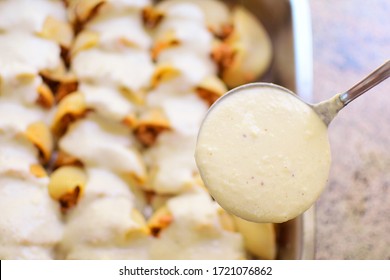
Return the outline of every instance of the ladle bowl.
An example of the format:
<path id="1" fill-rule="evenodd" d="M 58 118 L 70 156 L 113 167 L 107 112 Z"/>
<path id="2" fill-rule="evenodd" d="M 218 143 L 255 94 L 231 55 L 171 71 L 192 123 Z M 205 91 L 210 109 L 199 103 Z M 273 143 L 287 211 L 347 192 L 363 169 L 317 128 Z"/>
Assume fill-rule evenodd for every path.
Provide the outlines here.
<path id="1" fill-rule="evenodd" d="M 295 94 L 286 88 L 270 83 L 253 83 L 240 86 L 230 91 L 214 103 L 204 119 L 199 131 L 195 157 L 202 179 L 215 199 L 229 212 L 248 220 L 256 222 L 284 222 L 301 214 L 315 202 L 326 184 L 330 162 L 330 150 L 327 138 L 327 128 L 339 111 L 352 101 L 390 76 L 390 60 L 381 66 L 347 91 L 336 95 L 325 101 L 315 104 L 309 104 L 303 101 Z"/>

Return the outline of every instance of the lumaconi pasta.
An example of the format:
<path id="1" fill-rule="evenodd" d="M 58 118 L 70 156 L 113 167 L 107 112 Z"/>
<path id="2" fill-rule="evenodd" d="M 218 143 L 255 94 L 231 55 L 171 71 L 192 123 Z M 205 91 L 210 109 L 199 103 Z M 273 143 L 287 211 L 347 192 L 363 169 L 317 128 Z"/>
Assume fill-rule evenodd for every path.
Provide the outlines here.
<path id="1" fill-rule="evenodd" d="M 260 22 L 241 6 L 230 6 L 219 0 L 168 0 L 155 2 L 147 0 L 39 0 L 33 5 L 27 0 L 0 0 L 0 215 L 8 217 L 0 221 L 0 259 L 217 259 L 276 258 L 276 237 L 273 225 L 248 225 L 225 212 L 208 194 L 200 178 L 194 159 L 195 143 L 200 124 L 209 107 L 232 86 L 257 79 L 267 69 L 272 55 L 269 40 Z M 248 60 L 248 52 L 256 56 L 254 64 Z M 259 241 L 251 232 L 252 228 L 259 236 Z M 247 40 L 254 34 L 259 40 Z M 264 49 L 258 57 L 256 49 Z M 8 230 L 11 225 L 16 233 Z M 12 220 L 12 225 L 4 221 Z"/>
<path id="2" fill-rule="evenodd" d="M 54 104 L 54 95 L 39 72 L 49 72 L 61 66 L 61 47 L 66 47 L 71 41 L 57 41 L 58 37 L 53 37 L 48 24 L 68 26 L 65 5 L 60 1 L 36 1 L 35 9 L 31 9 L 31 1 L 18 0 L 14 1 L 0 1 L 0 210 L 2 218 L 0 220 L 0 259 L 49 259 L 56 258 L 55 248 L 62 238 L 63 224 L 58 205 L 50 196 L 47 189 L 49 179 L 44 167 L 51 159 L 53 147 L 53 139 L 49 128 L 51 108 Z M 72 32 L 70 26 L 65 30 L 71 34 L 60 34 L 71 40 Z"/>

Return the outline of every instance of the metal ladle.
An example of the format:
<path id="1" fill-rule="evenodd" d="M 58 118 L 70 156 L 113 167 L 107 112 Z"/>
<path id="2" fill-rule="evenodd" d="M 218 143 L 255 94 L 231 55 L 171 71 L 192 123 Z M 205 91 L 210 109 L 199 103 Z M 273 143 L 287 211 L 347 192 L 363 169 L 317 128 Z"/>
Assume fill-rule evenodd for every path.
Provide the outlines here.
<path id="1" fill-rule="evenodd" d="M 328 147 L 326 137 L 326 127 L 317 119 L 309 126 L 307 121 L 300 126 L 294 121 L 290 122 L 290 127 L 276 126 L 273 133 L 256 133 L 250 142 L 237 137 L 243 131 L 247 131 L 263 121 L 260 117 L 253 124 L 244 120 L 246 115 L 256 118 L 262 114 L 254 115 L 246 110 L 258 110 L 258 103 L 251 104 L 250 98 L 258 93 L 271 92 L 284 92 L 293 96 L 311 108 L 327 127 L 339 111 L 356 98 L 390 76 L 390 61 L 387 62 L 344 93 L 338 94 L 328 100 L 313 105 L 305 103 L 297 95 L 285 88 L 271 83 L 253 83 L 244 85 L 231 90 L 217 101 L 209 110 L 200 128 L 195 154 L 196 161 L 202 178 L 215 200 L 232 213 L 244 219 L 255 222 L 283 222 L 293 218 L 300 214 L 314 203 L 323 186 L 325 176 L 321 172 L 316 188 L 312 189 L 308 186 L 301 186 L 306 181 L 305 176 L 322 168 L 323 171 L 328 168 Z M 318 147 L 322 149 L 320 153 L 315 152 L 315 157 L 322 157 L 314 162 L 308 161 L 315 168 L 309 168 L 303 172 L 298 183 L 288 186 L 290 176 L 296 177 L 285 171 L 286 165 L 292 165 L 291 169 L 302 167 L 302 159 L 308 160 L 299 154 L 311 140 L 323 139 L 314 143 L 308 150 L 314 151 Z M 271 103 L 266 103 L 260 112 L 267 115 L 264 122 L 271 126 L 273 116 L 278 116 L 277 121 L 288 116 L 285 112 L 296 112 L 296 102 L 281 104 L 280 111 L 275 100 L 281 99 L 271 99 Z M 269 181 L 267 188 L 261 187 L 251 189 L 260 183 L 245 183 L 242 179 L 248 168 L 251 174 L 261 173 L 262 180 Z M 271 146 L 275 137 L 288 135 L 293 128 L 299 128 L 297 133 L 290 135 L 294 144 L 299 152 L 288 153 L 292 147 L 288 140 L 275 141 L 275 146 Z M 308 110 L 302 110 L 305 114 L 302 119 L 300 114 L 291 116 L 292 120 L 302 121 L 309 120 L 314 114 Z M 220 103 L 233 95 L 241 93 L 238 99 L 232 101 L 227 107 L 219 107 Z M 307 136 L 299 133 L 307 133 L 306 127 L 314 127 L 313 131 L 318 132 L 318 138 L 314 137 L 309 141 Z M 272 188 L 280 188 L 282 195 L 277 199 L 277 203 L 273 204 Z M 228 121 L 219 127 L 218 122 L 225 121 L 229 115 L 233 121 L 234 114 L 241 115 L 236 118 L 237 122 L 229 126 Z M 264 154 L 268 157 L 266 149 L 272 150 L 270 154 L 276 160 L 264 161 L 257 160 Z M 241 150 L 246 163 L 242 169 L 236 167 L 240 157 Z M 234 101 L 245 106 L 234 111 Z M 210 114 L 211 110 L 218 108 L 224 108 L 216 114 Z M 265 172 L 259 172 L 265 165 L 270 166 Z M 275 205 L 283 205 L 282 209 L 271 209 Z M 296 199 L 307 194 L 302 201 L 297 203 Z M 245 191 L 241 197 L 237 194 L 242 190 Z M 273 174 L 277 174 L 278 179 L 272 179 Z M 233 151 L 230 158 L 229 148 Z M 231 190 L 231 195 L 224 195 Z M 245 97 L 245 93 L 249 93 L 249 97 Z M 311 156 L 311 153 L 303 156 Z M 261 101 L 267 99 L 257 99 Z M 246 134 L 241 135 L 246 138 Z"/>
<path id="2" fill-rule="evenodd" d="M 390 76 L 390 61 L 388 61 L 382 65 L 358 83 L 344 93 L 337 94 L 331 98 L 317 104 L 311 105 L 312 109 L 317 113 L 327 126 L 332 121 L 339 111 L 352 101 L 373 87 L 380 83 L 386 79 Z"/>

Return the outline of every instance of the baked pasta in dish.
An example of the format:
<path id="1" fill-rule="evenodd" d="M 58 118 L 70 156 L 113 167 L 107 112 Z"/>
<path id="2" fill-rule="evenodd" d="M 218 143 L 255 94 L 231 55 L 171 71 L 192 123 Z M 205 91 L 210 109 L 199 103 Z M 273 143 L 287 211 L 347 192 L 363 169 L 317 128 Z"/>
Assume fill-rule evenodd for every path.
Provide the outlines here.
<path id="1" fill-rule="evenodd" d="M 66 19 L 66 9 L 61 1 L 37 1 L 37 10 L 30 10 L 30 2 L 20 1 L 0 1 L 0 211 L 1 215 L 0 224 L 0 259 L 51 259 L 56 258 L 56 247 L 61 240 L 64 227 L 58 205 L 50 196 L 48 192 L 49 178 L 45 167 L 51 159 L 54 146 L 53 139 L 50 129 L 50 113 L 55 101 L 51 90 L 40 73 L 53 71 L 62 66 L 61 53 L 61 43 L 70 44 L 71 39 L 67 42 L 58 42 L 48 29 L 50 20 L 54 25 L 69 26 L 68 31 L 72 30 Z M 74 33 L 67 33 L 68 37 Z"/>
<path id="2" fill-rule="evenodd" d="M 213 200 L 204 187 L 195 164 L 194 153 L 198 129 L 209 107 L 231 87 L 257 80 L 268 68 L 273 55 L 270 40 L 261 23 L 241 5 L 229 5 L 219 0 L 168 0 L 154 2 L 147 0 L 37 0 L 0 0 L 0 259 L 246 259 L 250 258 L 271 259 L 276 257 L 276 234 L 274 224 L 253 224 L 228 214 Z"/>

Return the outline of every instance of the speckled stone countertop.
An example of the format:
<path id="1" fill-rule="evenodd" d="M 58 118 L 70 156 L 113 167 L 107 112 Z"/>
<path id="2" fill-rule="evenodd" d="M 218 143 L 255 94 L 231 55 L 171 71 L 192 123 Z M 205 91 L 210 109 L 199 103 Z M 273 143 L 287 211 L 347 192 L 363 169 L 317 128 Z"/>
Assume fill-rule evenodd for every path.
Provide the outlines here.
<path id="1" fill-rule="evenodd" d="M 328 185 L 317 204 L 316 233 L 316 259 L 390 259 L 390 78 L 383 83 L 357 99 L 340 112 L 329 128 L 329 134 L 332 150 L 332 166 Z M 309 0 L 312 14 L 314 73 L 314 100 L 318 101 L 326 99 L 349 88 L 367 74 L 390 58 L 390 0 Z"/>

